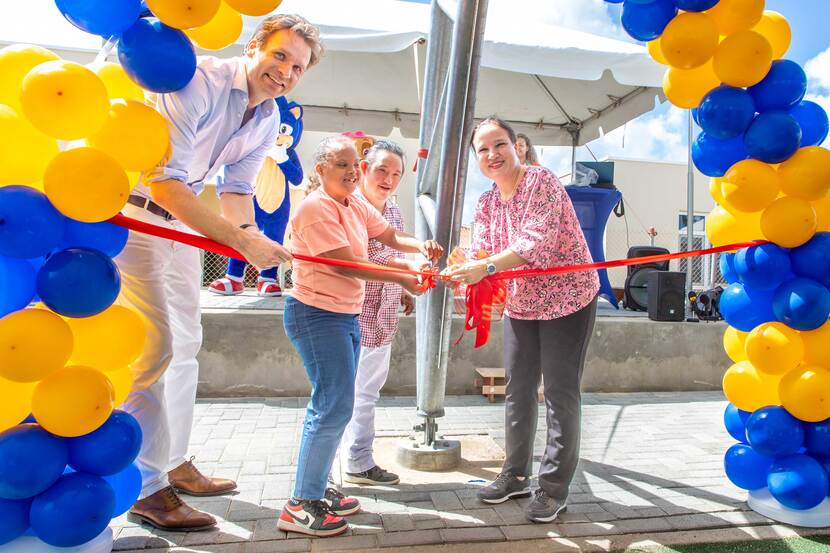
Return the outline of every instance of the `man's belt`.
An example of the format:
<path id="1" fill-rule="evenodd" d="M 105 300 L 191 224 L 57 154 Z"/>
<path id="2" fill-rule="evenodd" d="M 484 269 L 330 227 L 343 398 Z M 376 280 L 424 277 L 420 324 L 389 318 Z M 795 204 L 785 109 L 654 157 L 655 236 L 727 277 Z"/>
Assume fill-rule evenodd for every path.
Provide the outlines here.
<path id="1" fill-rule="evenodd" d="M 145 209 L 149 212 L 161 217 L 167 221 L 174 220 L 175 218 L 172 214 L 148 198 L 137 195 L 129 195 L 128 203 L 136 206 L 140 208 Z"/>

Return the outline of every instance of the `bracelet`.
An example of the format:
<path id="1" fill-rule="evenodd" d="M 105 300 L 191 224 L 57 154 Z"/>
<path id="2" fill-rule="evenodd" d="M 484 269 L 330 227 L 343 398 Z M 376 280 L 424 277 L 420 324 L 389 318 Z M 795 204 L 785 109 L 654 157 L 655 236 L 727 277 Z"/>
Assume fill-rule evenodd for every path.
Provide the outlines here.
<path id="1" fill-rule="evenodd" d="M 244 223 L 239 226 L 240 229 L 244 230 L 250 227 L 256 227 L 256 225 L 254 224 L 248 223 Z"/>

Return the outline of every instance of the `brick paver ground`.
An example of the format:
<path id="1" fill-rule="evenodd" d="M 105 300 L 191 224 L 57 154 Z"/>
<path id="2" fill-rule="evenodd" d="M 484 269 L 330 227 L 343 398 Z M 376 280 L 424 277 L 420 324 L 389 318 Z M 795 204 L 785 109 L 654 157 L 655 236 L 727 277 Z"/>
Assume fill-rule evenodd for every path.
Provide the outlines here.
<path id="1" fill-rule="evenodd" d="M 287 535 L 276 528 L 276 519 L 293 486 L 294 468 L 306 399 L 294 398 L 200 401 L 190 448 L 198 466 L 208 474 L 238 479 L 239 493 L 224 497 L 187 499 L 191 504 L 220 518 L 218 530 L 196 533 L 160 532 L 128 523 L 124 517 L 115 520 L 116 550 L 124 552 L 201 551 L 216 553 L 266 553 L 438 546 L 445 551 L 548 551 L 604 550 L 649 538 L 664 543 L 732 540 L 775 535 L 790 532 L 747 509 L 743 493 L 728 482 L 722 470 L 722 454 L 733 442 L 723 428 L 722 415 L 726 403 L 720 393 L 635 393 L 631 394 L 585 394 L 581 462 L 570 492 L 569 509 L 555 524 L 529 524 L 521 513 L 525 499 L 494 506 L 479 503 L 474 496 L 479 483 L 455 478 L 443 482 L 433 474 L 420 483 L 412 481 L 387 489 L 348 487 L 343 490 L 362 499 L 363 512 L 350 518 L 353 528 L 343 537 L 313 540 Z M 446 417 L 440 420 L 441 435 L 489 437 L 503 447 L 503 404 L 489 404 L 482 396 L 447 397 Z M 377 426 L 379 436 L 408 436 L 415 421 L 414 398 L 382 398 L 378 411 Z M 543 442 L 544 420 L 540 417 L 537 436 L 537 461 Z"/>

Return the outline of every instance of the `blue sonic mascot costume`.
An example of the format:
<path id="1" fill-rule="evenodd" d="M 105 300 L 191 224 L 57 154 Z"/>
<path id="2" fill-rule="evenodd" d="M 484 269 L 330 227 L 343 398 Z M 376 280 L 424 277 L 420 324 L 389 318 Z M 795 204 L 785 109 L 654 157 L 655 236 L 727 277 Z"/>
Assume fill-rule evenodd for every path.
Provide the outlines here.
<path id="1" fill-rule="evenodd" d="M 303 179 L 303 172 L 296 149 L 302 134 L 302 106 L 279 96 L 276 100 L 280 116 L 280 129 L 275 145 L 268 153 L 256 180 L 254 196 L 255 220 L 260 230 L 269 238 L 283 245 L 291 208 L 290 201 L 289 184 L 300 185 Z M 237 295 L 244 291 L 244 278 L 246 262 L 230 258 L 226 276 L 212 282 L 209 286 L 209 291 L 222 295 Z M 279 296 L 282 292 L 277 277 L 277 266 L 260 272 L 257 284 L 257 291 L 260 296 Z"/>

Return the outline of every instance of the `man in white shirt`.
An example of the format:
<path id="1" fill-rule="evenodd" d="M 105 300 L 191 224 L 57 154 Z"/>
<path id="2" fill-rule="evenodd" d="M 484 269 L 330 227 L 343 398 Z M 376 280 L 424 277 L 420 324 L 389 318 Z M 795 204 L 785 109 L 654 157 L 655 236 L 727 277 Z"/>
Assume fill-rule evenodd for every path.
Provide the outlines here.
<path id="1" fill-rule="evenodd" d="M 127 216 L 174 229 L 198 233 L 239 250 L 258 270 L 275 266 L 291 257 L 289 252 L 257 231 L 252 198 L 254 180 L 279 131 L 279 115 L 274 98 L 287 94 L 322 55 L 318 30 L 298 15 L 275 15 L 262 21 L 241 57 L 225 60 L 202 57 L 192 80 L 182 91 L 151 96 L 157 110 L 169 121 L 171 156 L 143 177 L 124 210 Z M 138 461 L 143 480 L 142 496 L 130 511 L 130 518 L 166 530 L 199 530 L 215 526 L 214 517 L 185 505 L 176 492 L 199 496 L 218 495 L 236 489 L 235 481 L 204 476 L 186 457 L 198 381 L 197 354 L 201 345 L 201 320 L 199 304 L 201 267 L 198 249 L 148 235 L 131 233 L 127 246 L 116 259 L 123 280 L 120 302 L 142 313 L 147 319 L 146 345 L 141 357 L 132 365 L 135 386 L 123 407 L 137 418 L 145 435 Z M 197 199 L 207 180 L 215 176 L 222 209 L 220 217 Z"/>

